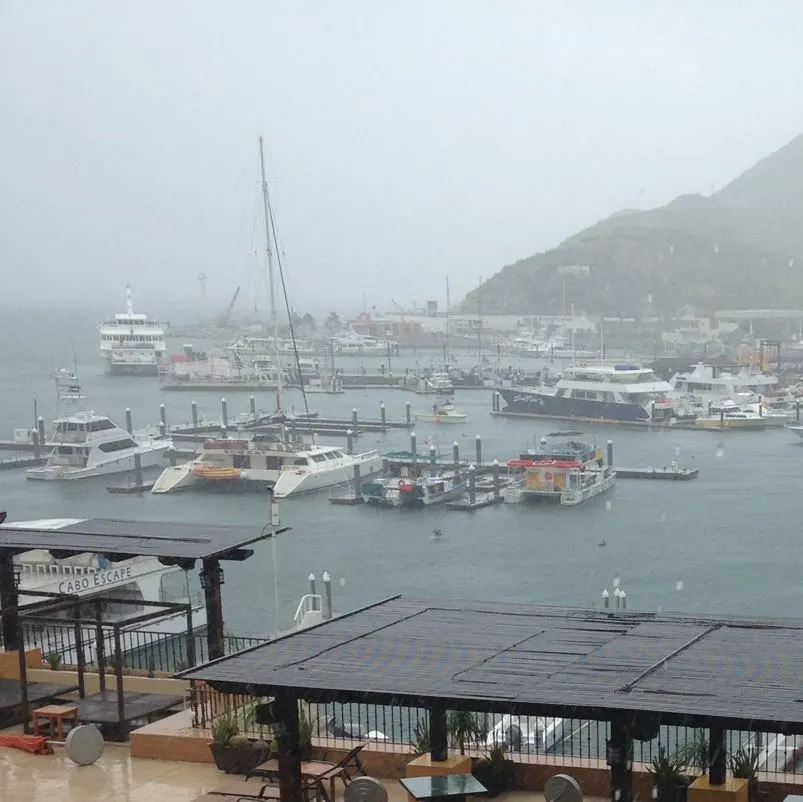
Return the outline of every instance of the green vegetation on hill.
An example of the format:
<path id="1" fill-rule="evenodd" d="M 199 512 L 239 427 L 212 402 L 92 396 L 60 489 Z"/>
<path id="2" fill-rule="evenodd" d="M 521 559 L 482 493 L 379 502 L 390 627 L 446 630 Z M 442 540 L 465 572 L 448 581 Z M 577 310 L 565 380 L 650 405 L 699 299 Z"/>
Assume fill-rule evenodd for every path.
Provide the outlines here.
<path id="1" fill-rule="evenodd" d="M 620 212 L 565 240 L 559 247 L 509 265 L 467 296 L 460 310 L 516 314 L 554 314 L 569 310 L 569 303 L 586 313 L 612 315 L 669 314 L 687 304 L 704 311 L 727 308 L 803 306 L 803 134 L 771 156 L 764 159 L 710 198 L 687 194 L 656 210 Z M 588 270 L 567 270 L 571 266 L 585 266 Z"/>

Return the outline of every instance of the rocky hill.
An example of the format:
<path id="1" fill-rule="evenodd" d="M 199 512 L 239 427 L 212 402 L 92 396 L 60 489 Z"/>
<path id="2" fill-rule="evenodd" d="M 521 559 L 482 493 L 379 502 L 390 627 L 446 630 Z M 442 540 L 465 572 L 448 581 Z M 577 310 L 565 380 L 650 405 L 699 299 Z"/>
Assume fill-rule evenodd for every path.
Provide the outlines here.
<path id="1" fill-rule="evenodd" d="M 464 299 L 461 310 L 514 314 L 559 313 L 565 301 L 590 314 L 635 315 L 648 309 L 667 314 L 686 304 L 702 310 L 753 307 L 787 307 L 803 305 L 803 134 L 777 152 L 765 158 L 711 197 L 684 194 L 665 206 L 653 210 L 619 212 L 565 240 L 558 247 L 507 266 Z"/>

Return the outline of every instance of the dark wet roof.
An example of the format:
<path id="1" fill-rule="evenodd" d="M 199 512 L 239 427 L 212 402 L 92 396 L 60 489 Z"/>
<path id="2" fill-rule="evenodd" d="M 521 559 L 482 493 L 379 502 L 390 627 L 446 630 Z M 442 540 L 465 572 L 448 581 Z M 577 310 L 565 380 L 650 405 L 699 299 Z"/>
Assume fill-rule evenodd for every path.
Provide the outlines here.
<path id="1" fill-rule="evenodd" d="M 618 710 L 660 714 L 663 721 L 705 726 L 715 721 L 732 728 L 768 727 L 769 731 L 803 730 L 803 621 L 786 619 L 750 619 L 580 609 L 397 597 L 186 672 L 183 676 L 265 695 L 279 688 L 293 689 L 310 699 L 344 699 L 415 705 L 441 700 L 449 707 L 606 719 Z"/>
<path id="2" fill-rule="evenodd" d="M 170 560 L 192 560 L 212 558 L 227 559 L 243 559 L 252 553 L 245 547 L 272 536 L 271 527 L 140 521 L 109 519 L 93 519 L 78 521 L 68 519 L 55 529 L 52 522 L 42 521 L 24 526 L 8 523 L 0 526 L 0 551 L 22 552 L 34 549 L 46 549 L 60 554 L 101 553 L 111 556 L 149 556 Z"/>

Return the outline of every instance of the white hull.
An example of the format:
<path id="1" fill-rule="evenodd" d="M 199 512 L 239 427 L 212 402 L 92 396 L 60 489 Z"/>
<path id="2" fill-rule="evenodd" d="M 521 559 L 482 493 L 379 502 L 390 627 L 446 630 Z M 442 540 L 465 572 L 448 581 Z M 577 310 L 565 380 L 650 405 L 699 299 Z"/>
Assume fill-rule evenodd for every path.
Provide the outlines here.
<path id="1" fill-rule="evenodd" d="M 453 424 L 451 423 L 462 423 L 466 421 L 468 416 L 462 413 L 457 413 L 437 415 L 433 413 L 417 413 L 415 416 L 416 421 Z"/>
<path id="2" fill-rule="evenodd" d="M 72 480 L 130 472 L 135 470 L 135 454 L 133 450 L 128 450 L 126 454 L 109 460 L 97 465 L 80 468 L 63 465 L 48 465 L 38 468 L 31 468 L 26 471 L 26 478 L 36 480 Z M 161 466 L 164 455 L 172 446 L 171 442 L 166 441 L 140 447 L 136 450 L 140 456 L 142 470 Z"/>
<path id="3" fill-rule="evenodd" d="M 302 493 L 331 487 L 348 483 L 354 479 L 354 466 L 359 464 L 361 478 L 380 472 L 382 468 L 382 457 L 376 452 L 369 452 L 364 454 L 356 454 L 336 463 L 331 462 L 320 468 L 309 469 L 303 468 L 296 469 L 290 468 L 284 468 L 275 486 L 273 492 L 275 498 L 284 498 Z"/>
<path id="4" fill-rule="evenodd" d="M 788 430 L 792 432 L 797 436 L 803 440 L 803 426 L 794 425 L 796 426 L 788 426 Z"/>
<path id="5" fill-rule="evenodd" d="M 575 506 L 585 502 L 608 491 L 614 487 L 616 475 L 615 472 L 606 469 L 599 480 L 587 486 L 581 488 L 564 490 L 561 494 L 559 503 L 563 506 Z"/>

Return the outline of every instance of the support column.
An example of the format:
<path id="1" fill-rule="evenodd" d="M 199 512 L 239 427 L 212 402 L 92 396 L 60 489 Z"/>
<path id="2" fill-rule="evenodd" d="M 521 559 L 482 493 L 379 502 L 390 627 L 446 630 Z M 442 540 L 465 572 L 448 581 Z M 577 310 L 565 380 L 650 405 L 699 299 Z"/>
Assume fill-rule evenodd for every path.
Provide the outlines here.
<path id="1" fill-rule="evenodd" d="M 0 554 L 0 608 L 4 611 L 2 615 L 2 638 L 5 651 L 13 651 L 23 648 L 18 611 L 16 609 L 19 603 L 18 594 L 14 572 L 13 555 L 10 551 Z"/>
<path id="2" fill-rule="evenodd" d="M 446 711 L 444 707 L 439 704 L 430 708 L 430 755 L 432 761 L 446 761 L 448 757 L 448 744 Z"/>
<path id="3" fill-rule="evenodd" d="M 207 618 L 208 656 L 210 660 L 216 659 L 224 656 L 224 633 L 221 590 L 221 572 L 218 560 L 214 559 L 202 560 L 201 582 L 204 592 Z"/>
<path id="4" fill-rule="evenodd" d="M 277 724 L 276 731 L 280 802 L 302 802 L 302 787 L 298 699 L 287 690 L 278 690 L 274 702 Z"/>
<path id="5" fill-rule="evenodd" d="M 711 727 L 709 734 L 709 781 L 710 785 L 724 785 L 726 778 L 726 767 L 727 763 L 726 750 L 725 730 L 720 727 Z"/>
<path id="6" fill-rule="evenodd" d="M 632 802 L 633 794 L 632 760 L 633 756 L 633 742 L 623 717 L 617 717 L 611 721 L 611 735 L 607 745 L 607 762 L 611 770 L 611 799 L 615 802 Z"/>

